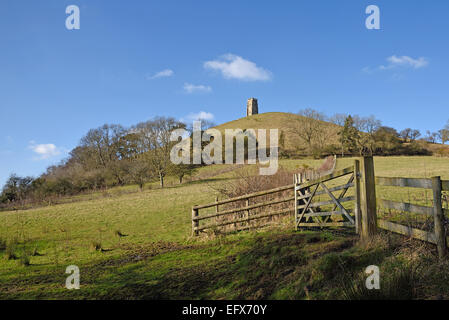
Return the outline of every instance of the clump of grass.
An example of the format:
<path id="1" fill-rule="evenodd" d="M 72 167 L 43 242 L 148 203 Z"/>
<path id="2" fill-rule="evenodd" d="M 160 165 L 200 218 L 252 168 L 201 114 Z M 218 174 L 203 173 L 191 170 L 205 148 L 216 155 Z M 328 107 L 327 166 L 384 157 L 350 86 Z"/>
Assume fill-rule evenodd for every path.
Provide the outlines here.
<path id="1" fill-rule="evenodd" d="M 97 241 L 92 241 L 91 246 L 92 249 L 96 251 L 100 251 L 102 250 L 102 246 L 101 242 Z"/>
<path id="2" fill-rule="evenodd" d="M 17 241 L 15 240 L 11 240 L 6 244 L 5 249 L 5 259 L 8 260 L 16 260 L 17 258 L 16 249 Z"/>
<path id="3" fill-rule="evenodd" d="M 341 283 L 343 292 L 343 298 L 350 300 L 408 300 L 416 298 L 416 285 L 418 282 L 418 274 L 415 267 L 400 265 L 390 272 L 381 272 L 380 277 L 380 289 L 367 289 L 365 283 L 367 275 L 363 273 L 358 275 L 355 279 L 351 280 L 347 278 Z"/>
<path id="4" fill-rule="evenodd" d="M 23 250 L 21 257 L 20 255 L 19 264 L 22 266 L 29 266 L 30 264 L 30 257 L 31 255 L 29 251 L 25 250 Z"/>
<path id="5" fill-rule="evenodd" d="M 41 256 L 41 255 L 38 251 L 37 246 L 34 246 L 30 253 L 31 256 Z"/>
<path id="6" fill-rule="evenodd" d="M 0 238 L 0 250 L 5 250 L 7 245 L 6 242 L 6 240 Z"/>

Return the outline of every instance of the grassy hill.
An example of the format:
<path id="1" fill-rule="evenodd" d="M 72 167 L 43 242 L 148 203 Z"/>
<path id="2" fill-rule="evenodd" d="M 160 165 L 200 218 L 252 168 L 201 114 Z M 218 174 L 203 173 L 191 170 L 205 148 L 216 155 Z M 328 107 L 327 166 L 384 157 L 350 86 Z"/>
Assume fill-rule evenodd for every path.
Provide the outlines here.
<path id="1" fill-rule="evenodd" d="M 279 137 L 283 131 L 285 142 L 284 148 L 287 150 L 300 150 L 306 148 L 306 144 L 298 135 L 294 133 L 294 129 L 301 126 L 300 120 L 306 119 L 298 114 L 278 112 L 268 112 L 238 119 L 214 127 L 224 133 L 225 129 L 272 129 L 279 129 Z M 332 123 L 323 121 L 322 124 L 325 129 L 323 133 L 328 138 L 326 144 L 338 144 L 338 138 L 337 133 L 340 129 L 340 127 Z"/>
<path id="2" fill-rule="evenodd" d="M 422 257 L 425 264 L 432 260 L 433 245 L 417 244 L 417 249 L 407 241 L 405 246 L 393 239 L 381 240 L 377 245 L 367 248 L 356 245 L 351 234 L 326 232 L 298 233 L 292 231 L 291 220 L 286 220 L 286 226 L 257 232 L 247 232 L 216 238 L 203 237 L 196 239 L 190 238 L 192 205 L 214 201 L 216 193 L 212 187 L 236 178 L 231 171 L 220 173 L 225 166 L 210 166 L 201 169 L 197 175 L 204 175 L 207 170 L 208 179 L 188 182 L 181 185 L 169 181 L 167 188 L 161 189 L 154 185 L 148 186 L 140 193 L 136 185 L 97 193 L 73 203 L 66 203 L 28 210 L 0 212 L 0 299 L 27 298 L 50 298 L 73 299 L 83 298 L 126 299 L 236 298 L 273 299 L 344 298 L 345 293 L 342 284 L 363 272 L 363 268 L 374 263 L 394 276 L 399 264 Z M 433 157 L 375 157 L 376 175 L 386 176 L 427 177 L 438 174 L 449 180 L 449 169 L 446 159 Z M 449 292 L 447 273 L 440 273 L 436 265 L 424 265 L 420 276 L 418 297 L 433 297 L 434 292 Z M 81 273 L 81 289 L 68 291 L 65 287 L 65 269 L 68 265 L 78 265 Z M 281 160 L 281 166 L 291 169 L 299 168 L 303 165 L 319 166 L 320 160 Z M 2 242 L 15 241 L 14 250 L 17 260 L 6 260 L 7 250 Z M 388 190 L 379 189 L 379 196 L 388 196 L 393 200 L 407 199 L 411 194 L 390 194 Z M 33 252 L 28 265 L 21 264 L 20 259 L 27 252 Z M 337 169 L 350 165 L 354 159 L 338 160 Z M 397 281 L 404 281 L 400 274 L 391 280 L 391 287 L 397 286 Z M 95 243 L 100 243 L 103 250 L 95 250 Z M 119 238 L 115 231 L 127 236 Z"/>

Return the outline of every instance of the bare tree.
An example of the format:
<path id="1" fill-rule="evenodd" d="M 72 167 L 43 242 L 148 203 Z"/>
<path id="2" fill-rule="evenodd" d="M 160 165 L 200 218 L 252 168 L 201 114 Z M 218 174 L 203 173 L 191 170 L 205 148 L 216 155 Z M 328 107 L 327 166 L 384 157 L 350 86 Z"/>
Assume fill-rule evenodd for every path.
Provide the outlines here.
<path id="1" fill-rule="evenodd" d="M 345 124 L 345 120 L 347 119 L 348 115 L 343 113 L 335 113 L 329 120 L 329 121 L 339 126 L 342 126 L 342 128 Z"/>
<path id="2" fill-rule="evenodd" d="M 310 153 L 314 151 L 315 147 L 322 147 L 323 137 L 326 133 L 326 126 L 324 122 L 326 118 L 325 115 L 311 108 L 306 109 L 302 110 L 298 113 L 301 117 L 297 121 L 295 125 L 291 130 L 291 131 L 303 140 L 306 144 Z"/>
<path id="3" fill-rule="evenodd" d="M 420 131 L 416 129 L 412 129 L 412 131 L 410 133 L 410 138 L 413 142 L 414 141 L 421 136 L 421 132 Z"/>
<path id="4" fill-rule="evenodd" d="M 90 158 L 90 163 L 94 162 L 95 169 L 101 168 L 106 170 L 112 174 L 119 184 L 123 184 L 124 182 L 123 171 L 121 165 L 117 162 L 121 159 L 120 146 L 126 133 L 125 128 L 120 125 L 111 124 L 113 125 L 106 124 L 96 129 L 91 129 L 81 140 L 80 147 L 85 149 L 84 151 L 88 158 Z"/>
<path id="5" fill-rule="evenodd" d="M 357 115 L 353 116 L 354 126 L 360 133 L 357 137 L 357 141 L 356 142 L 358 150 L 360 155 L 363 155 L 364 151 L 368 151 L 370 155 L 373 155 L 374 151 L 375 144 L 375 140 L 374 136 L 376 131 L 378 130 L 381 125 L 380 119 L 378 120 L 372 115 L 368 117 L 361 117 Z"/>
<path id="6" fill-rule="evenodd" d="M 449 129 L 442 129 L 438 131 L 438 137 L 442 143 L 443 144 L 444 144 L 449 141 Z"/>
<path id="7" fill-rule="evenodd" d="M 185 124 L 177 121 L 173 118 L 158 117 L 153 120 L 141 123 L 136 126 L 133 131 L 139 135 L 139 147 L 147 162 L 151 171 L 159 177 L 161 187 L 164 187 L 164 178 L 170 171 L 174 164 L 171 163 L 170 156 L 170 151 L 174 143 L 170 141 L 170 136 L 173 131 L 180 128 L 185 128 Z"/>

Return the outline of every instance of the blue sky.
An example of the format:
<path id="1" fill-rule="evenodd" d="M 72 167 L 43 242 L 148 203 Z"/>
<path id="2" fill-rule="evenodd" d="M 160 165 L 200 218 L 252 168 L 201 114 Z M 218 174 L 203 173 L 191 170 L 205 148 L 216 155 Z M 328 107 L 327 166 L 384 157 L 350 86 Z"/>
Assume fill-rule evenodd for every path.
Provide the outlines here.
<path id="1" fill-rule="evenodd" d="M 401 129 L 406 127 L 419 128 L 422 132 L 441 129 L 449 118 L 449 82 L 448 1 L 399 0 L 391 1 L 241 1 L 154 1 L 44 0 L 40 1 L 4 0 L 0 2 L 0 35 L 2 44 L 0 54 L 0 186 L 12 172 L 22 175 L 38 175 L 49 165 L 59 163 L 89 129 L 108 123 L 131 125 L 158 115 L 187 119 L 201 112 L 218 124 L 244 116 L 247 97 L 258 97 L 260 112 L 296 112 L 303 108 L 312 107 L 327 114 L 346 113 L 377 116 L 386 125 Z M 365 26 L 365 8 L 372 3 L 380 8 L 381 30 L 367 30 Z M 66 30 L 67 5 L 76 5 L 80 8 L 81 30 Z"/>

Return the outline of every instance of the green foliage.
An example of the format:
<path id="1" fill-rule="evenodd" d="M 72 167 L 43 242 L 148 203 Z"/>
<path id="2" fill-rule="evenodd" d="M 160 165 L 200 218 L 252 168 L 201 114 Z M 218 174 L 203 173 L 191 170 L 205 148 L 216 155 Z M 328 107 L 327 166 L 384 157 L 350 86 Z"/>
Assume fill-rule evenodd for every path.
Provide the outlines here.
<path id="1" fill-rule="evenodd" d="M 348 115 L 346 119 L 343 127 L 341 131 L 338 133 L 340 142 L 342 146 L 342 150 L 343 150 L 352 154 L 356 151 L 357 147 L 357 141 L 359 138 L 359 131 L 355 128 L 354 123 L 354 121 L 351 115 Z"/>

